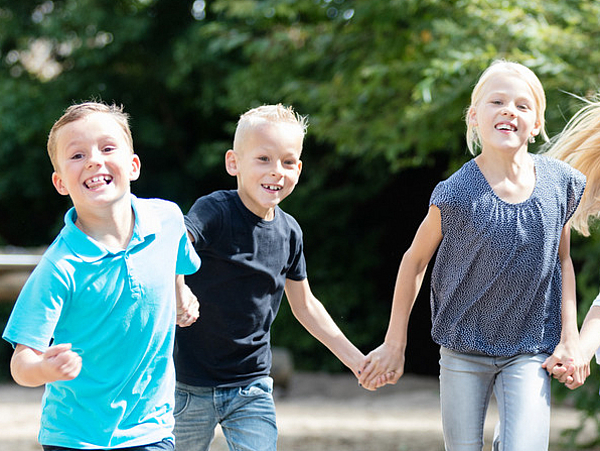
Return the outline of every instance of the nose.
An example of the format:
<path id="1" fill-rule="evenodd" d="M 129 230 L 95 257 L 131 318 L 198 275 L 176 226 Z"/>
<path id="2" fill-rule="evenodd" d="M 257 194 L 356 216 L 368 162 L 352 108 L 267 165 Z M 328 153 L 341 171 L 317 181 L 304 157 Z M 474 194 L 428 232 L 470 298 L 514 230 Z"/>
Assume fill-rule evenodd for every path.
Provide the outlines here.
<path id="1" fill-rule="evenodd" d="M 280 161 L 274 161 L 273 165 L 271 167 L 271 174 L 275 176 L 280 175 L 281 175 L 283 171 L 283 167 Z"/>
<path id="2" fill-rule="evenodd" d="M 88 160 L 87 161 L 87 165 L 88 167 L 92 167 L 96 165 L 100 165 L 101 164 L 102 152 L 98 149 L 92 149 L 92 150 L 89 154 Z"/>
<path id="3" fill-rule="evenodd" d="M 502 114 L 506 116 L 515 116 L 516 114 L 516 108 L 514 105 L 510 104 L 507 104 L 502 111 Z"/>

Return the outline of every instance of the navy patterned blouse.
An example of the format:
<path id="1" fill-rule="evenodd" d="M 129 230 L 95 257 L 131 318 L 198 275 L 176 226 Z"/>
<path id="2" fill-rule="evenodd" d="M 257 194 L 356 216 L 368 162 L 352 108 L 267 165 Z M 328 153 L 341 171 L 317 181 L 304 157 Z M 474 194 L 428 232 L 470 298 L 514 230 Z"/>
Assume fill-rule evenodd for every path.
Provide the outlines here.
<path id="1" fill-rule="evenodd" d="M 440 345 L 459 352 L 483 354 L 493 356 L 511 356 L 524 353 L 552 353 L 560 338 L 561 330 L 561 299 L 562 281 L 558 250 L 562 229 L 577 208 L 585 186 L 585 176 L 565 163 L 548 157 L 532 154 L 536 172 L 536 184 L 530 197 L 523 202 L 514 204 L 505 202 L 495 194 L 473 159 L 446 180 L 436 185 L 429 203 L 441 209 L 442 238 L 431 275 L 432 339 Z"/>

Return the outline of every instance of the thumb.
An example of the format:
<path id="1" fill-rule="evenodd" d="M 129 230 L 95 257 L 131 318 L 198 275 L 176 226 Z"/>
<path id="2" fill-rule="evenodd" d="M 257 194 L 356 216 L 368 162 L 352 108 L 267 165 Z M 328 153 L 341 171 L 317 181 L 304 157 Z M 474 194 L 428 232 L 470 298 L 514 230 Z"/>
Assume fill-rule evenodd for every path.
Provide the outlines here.
<path id="1" fill-rule="evenodd" d="M 550 355 L 542 364 L 542 368 L 546 369 L 549 373 L 551 373 L 553 368 L 557 365 L 558 361 L 558 358 L 553 355 Z"/>

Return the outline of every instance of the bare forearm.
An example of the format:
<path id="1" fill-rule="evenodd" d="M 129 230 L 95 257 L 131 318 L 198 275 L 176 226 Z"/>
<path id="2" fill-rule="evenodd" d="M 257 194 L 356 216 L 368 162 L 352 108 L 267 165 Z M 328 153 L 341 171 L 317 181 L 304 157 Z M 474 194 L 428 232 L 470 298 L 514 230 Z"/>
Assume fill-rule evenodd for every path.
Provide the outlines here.
<path id="1" fill-rule="evenodd" d="M 80 356 L 71 350 L 71 344 L 61 344 L 52 346 L 42 353 L 24 345 L 18 344 L 11 360 L 11 373 L 16 382 L 24 386 L 34 387 L 58 380 L 69 380 L 73 379 L 79 375 L 82 364 L 82 360 Z"/>
<path id="2" fill-rule="evenodd" d="M 403 352 L 406 346 L 409 318 L 417 296 L 422 284 L 426 269 L 426 266 L 417 267 L 412 264 L 412 260 L 405 255 L 400 266 L 396 282 L 389 324 L 385 339 L 385 343 L 398 349 Z"/>
<path id="3" fill-rule="evenodd" d="M 579 335 L 577 324 L 577 310 L 575 280 L 575 275 L 572 260 L 569 258 L 561 261 L 563 277 L 562 306 L 561 311 L 562 322 L 561 341 L 567 341 L 573 339 L 577 339 Z"/>
<path id="4" fill-rule="evenodd" d="M 31 351 L 22 351 L 24 352 L 15 353 L 11 361 L 11 374 L 16 383 L 23 386 L 30 387 L 35 387 L 43 385 L 48 382 L 50 382 L 43 368 L 43 358 Z"/>
<path id="5" fill-rule="evenodd" d="M 592 306 L 585 319 L 581 329 L 580 340 L 580 345 L 584 356 L 588 361 L 592 359 L 595 353 L 600 347 L 600 306 Z"/>
<path id="6" fill-rule="evenodd" d="M 347 338 L 333 320 L 320 301 L 315 299 L 302 308 L 292 308 L 294 315 L 297 319 L 305 328 L 312 335 L 324 345 L 343 363 L 352 370 L 356 371 L 362 362 L 363 355 Z"/>

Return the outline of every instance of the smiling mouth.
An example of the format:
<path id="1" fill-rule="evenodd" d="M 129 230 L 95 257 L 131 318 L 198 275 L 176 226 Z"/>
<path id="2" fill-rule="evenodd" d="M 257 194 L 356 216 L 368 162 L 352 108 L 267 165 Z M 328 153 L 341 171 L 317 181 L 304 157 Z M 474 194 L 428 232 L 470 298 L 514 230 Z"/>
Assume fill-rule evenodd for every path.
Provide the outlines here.
<path id="1" fill-rule="evenodd" d="M 96 176 L 89 179 L 84 182 L 84 185 L 89 189 L 94 189 L 107 185 L 111 183 L 113 179 L 111 176 L 107 175 L 102 175 L 104 176 Z"/>
<path id="2" fill-rule="evenodd" d="M 273 185 L 268 185 L 262 184 L 263 188 L 264 188 L 271 191 L 278 191 L 282 189 L 282 187 L 281 186 Z"/>
<path id="3" fill-rule="evenodd" d="M 516 132 L 517 131 L 517 127 L 511 124 L 503 123 L 501 124 L 499 124 L 495 127 L 497 130 L 508 131 Z"/>

